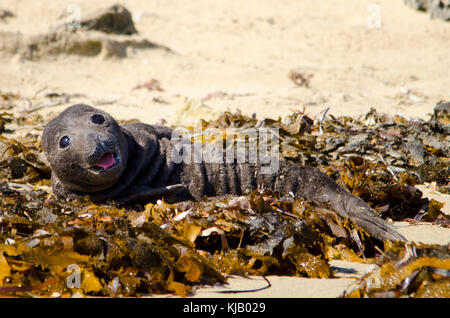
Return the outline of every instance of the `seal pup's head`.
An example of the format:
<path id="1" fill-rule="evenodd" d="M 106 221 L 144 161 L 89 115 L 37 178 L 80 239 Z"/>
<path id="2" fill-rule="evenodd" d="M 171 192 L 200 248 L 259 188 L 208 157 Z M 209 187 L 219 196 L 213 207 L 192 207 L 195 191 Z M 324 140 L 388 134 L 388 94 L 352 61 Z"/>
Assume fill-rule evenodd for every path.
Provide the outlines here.
<path id="1" fill-rule="evenodd" d="M 47 124 L 42 134 L 42 146 L 53 173 L 64 185 L 67 190 L 83 192 L 95 192 L 105 190 L 116 183 L 125 169 L 128 155 L 127 139 L 117 122 L 106 112 L 88 105 L 78 104 L 68 108 Z"/>

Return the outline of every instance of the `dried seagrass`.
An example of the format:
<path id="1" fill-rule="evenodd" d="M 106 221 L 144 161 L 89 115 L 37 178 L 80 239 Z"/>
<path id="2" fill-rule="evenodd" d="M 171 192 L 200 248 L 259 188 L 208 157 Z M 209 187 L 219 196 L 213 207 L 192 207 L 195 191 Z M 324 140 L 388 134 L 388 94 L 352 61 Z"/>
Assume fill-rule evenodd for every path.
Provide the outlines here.
<path id="1" fill-rule="evenodd" d="M 332 259 L 343 259 L 376 263 L 381 268 L 362 280 L 381 281 L 379 285 L 361 284 L 347 291 L 346 296 L 358 297 L 431 296 L 447 297 L 449 247 L 388 244 L 384 246 L 355 224 L 307 201 L 295 200 L 288 195 L 280 197 L 261 188 L 245 196 L 226 196 L 171 204 L 164 202 L 152 203 L 145 206 L 123 206 L 111 201 L 98 206 L 86 198 L 66 202 L 55 200 L 50 191 L 50 169 L 42 159 L 38 135 L 30 135 L 16 139 L 3 135 L 0 139 L 0 205 L 0 296 L 54 296 L 69 297 L 76 294 L 102 296 L 134 296 L 161 293 L 173 293 L 183 296 L 195 291 L 198 286 L 225 282 L 225 274 L 258 275 L 296 275 L 310 277 L 334 277 L 328 261 Z M 413 185 L 417 182 L 436 181 L 440 190 L 448 189 L 448 173 L 445 165 L 448 161 L 448 146 L 442 114 L 430 120 L 409 122 L 402 117 L 381 115 L 373 111 L 360 119 L 342 117 L 326 119 L 318 124 L 305 118 L 303 113 L 293 113 L 290 119 L 257 121 L 238 114 L 226 113 L 215 122 L 204 123 L 206 127 L 250 127 L 263 124 L 280 128 L 281 150 L 289 160 L 319 167 L 386 217 L 398 219 L 420 215 L 427 221 L 441 220 L 444 227 L 447 219 L 440 211 L 442 205 L 424 198 Z M 425 166 L 437 165 L 439 170 L 434 174 L 415 166 L 414 155 L 405 144 L 412 140 L 422 146 L 422 157 Z M 19 125 L 33 124 L 8 115 L 6 124 L 12 121 Z M 79 272 L 82 278 L 78 287 L 72 277 Z"/>

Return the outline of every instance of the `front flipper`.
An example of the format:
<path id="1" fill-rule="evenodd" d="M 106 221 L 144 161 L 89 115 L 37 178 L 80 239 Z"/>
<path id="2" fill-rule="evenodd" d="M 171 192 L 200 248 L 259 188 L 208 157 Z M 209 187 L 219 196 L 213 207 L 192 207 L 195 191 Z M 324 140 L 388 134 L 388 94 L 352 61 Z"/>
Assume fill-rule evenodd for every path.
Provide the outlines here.
<path id="1" fill-rule="evenodd" d="M 75 192 L 67 190 L 64 186 L 63 184 L 54 173 L 52 173 L 51 178 L 52 189 L 53 193 L 59 201 L 60 200 L 75 200 L 83 196 L 83 194 L 79 194 Z"/>
<path id="2" fill-rule="evenodd" d="M 186 189 L 186 186 L 182 184 L 174 184 L 176 185 L 171 185 L 163 187 L 157 188 L 153 188 L 146 186 L 141 186 L 135 187 L 129 190 L 126 194 L 115 199 L 118 201 L 126 203 L 130 203 L 142 201 L 142 202 L 147 201 L 145 202 L 153 201 L 164 198 L 167 199 L 175 195 L 181 191 Z"/>

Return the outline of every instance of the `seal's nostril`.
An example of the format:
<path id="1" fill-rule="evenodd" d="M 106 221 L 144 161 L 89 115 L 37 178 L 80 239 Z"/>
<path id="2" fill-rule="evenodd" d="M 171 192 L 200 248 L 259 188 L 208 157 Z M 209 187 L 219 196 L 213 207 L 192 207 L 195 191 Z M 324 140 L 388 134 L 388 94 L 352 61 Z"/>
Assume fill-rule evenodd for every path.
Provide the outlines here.
<path id="1" fill-rule="evenodd" d="M 105 121 L 105 119 L 103 115 L 98 114 L 94 114 L 91 118 L 92 123 L 100 125 L 104 123 Z"/>

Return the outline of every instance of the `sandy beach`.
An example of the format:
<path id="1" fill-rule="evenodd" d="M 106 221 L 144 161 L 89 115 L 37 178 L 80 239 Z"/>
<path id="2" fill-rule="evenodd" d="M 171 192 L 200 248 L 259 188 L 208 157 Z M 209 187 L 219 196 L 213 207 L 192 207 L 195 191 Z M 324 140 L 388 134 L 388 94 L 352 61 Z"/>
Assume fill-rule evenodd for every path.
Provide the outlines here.
<path id="1" fill-rule="evenodd" d="M 296 1 L 292 0 L 164 1 L 129 0 L 123 3 L 132 14 L 138 34 L 133 36 L 138 40 L 146 39 L 158 45 L 154 48 L 127 47 L 123 57 L 110 56 L 104 46 L 96 56 L 85 56 L 74 54 L 47 54 L 31 60 L 10 48 L 5 36 L 0 36 L 0 91 L 21 95 L 13 112 L 20 113 L 38 107 L 37 113 L 44 115 L 56 114 L 72 104 L 85 103 L 101 108 L 120 120 L 137 119 L 148 124 L 189 125 L 201 118 L 212 119 L 224 111 L 240 109 L 242 113 L 260 118 L 276 118 L 286 116 L 293 109 L 304 109 L 312 117 L 329 106 L 329 114 L 355 116 L 367 113 L 372 106 L 378 111 L 413 118 L 428 119 L 436 103 L 442 100 L 450 101 L 450 24 L 409 8 L 400 0 Z M 197 290 L 196 297 L 307 297 L 338 297 L 369 265 L 336 261 L 332 264 L 338 278 L 320 279 L 281 277 L 268 277 L 273 287 L 250 293 L 221 294 L 216 291 L 256 289 L 267 284 L 260 276 L 249 279 L 231 277 L 229 285 Z M 52 28 L 67 22 L 74 4 L 81 16 L 111 5 L 116 1 L 59 0 L 33 1 L 1 0 L 0 9 L 10 10 L 15 16 L 0 20 L 0 34 L 15 34 L 25 40 L 49 32 Z M 406 222 L 395 222 L 394 227 L 411 241 L 441 245 L 450 243 L 450 229 L 426 223 L 412 225 Z M 445 203 L 443 211 L 450 215 L 450 196 L 435 192 L 428 185 L 420 185 L 424 195 Z M 299 86 L 289 77 L 292 72 L 303 75 L 309 83 Z M 67 97 L 58 103 L 49 103 L 49 93 Z M 150 90 L 145 83 L 154 83 Z"/>

